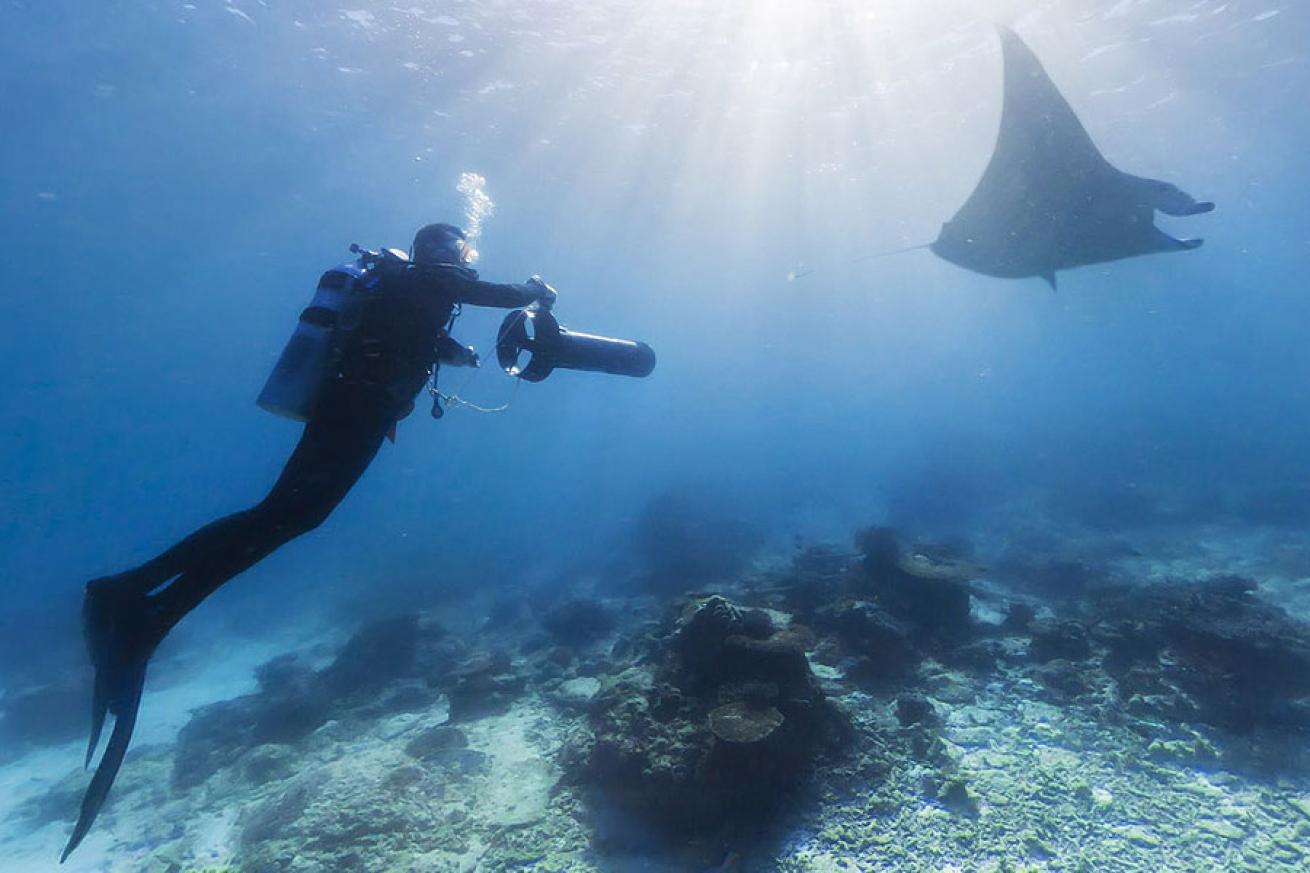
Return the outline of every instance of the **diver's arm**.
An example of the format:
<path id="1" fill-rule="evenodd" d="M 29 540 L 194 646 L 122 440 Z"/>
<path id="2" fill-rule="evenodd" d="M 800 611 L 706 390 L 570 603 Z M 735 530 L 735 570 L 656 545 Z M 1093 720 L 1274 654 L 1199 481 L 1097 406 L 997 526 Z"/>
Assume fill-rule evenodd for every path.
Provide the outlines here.
<path id="1" fill-rule="evenodd" d="M 482 306 L 502 308 L 519 308 L 535 303 L 546 309 L 551 308 L 558 296 L 556 291 L 537 275 L 533 275 L 527 282 L 519 284 L 506 284 L 490 283 L 463 276 L 455 278 L 448 290 L 454 302 Z"/>
<path id="2" fill-rule="evenodd" d="M 542 297 L 542 286 L 531 282 L 515 284 L 494 283 L 462 277 L 455 277 L 449 280 L 451 299 L 457 303 L 466 303 L 471 305 L 501 308 L 520 308 L 537 301 Z"/>

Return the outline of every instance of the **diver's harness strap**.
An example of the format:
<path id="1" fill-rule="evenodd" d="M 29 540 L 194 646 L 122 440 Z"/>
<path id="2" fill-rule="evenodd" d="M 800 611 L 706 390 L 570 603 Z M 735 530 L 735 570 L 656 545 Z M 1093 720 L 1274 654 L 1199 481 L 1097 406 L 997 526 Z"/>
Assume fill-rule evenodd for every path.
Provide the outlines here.
<path id="1" fill-rule="evenodd" d="M 481 413 L 494 413 L 506 411 L 511 407 L 512 399 L 496 407 L 484 407 L 466 400 L 453 393 L 442 392 L 438 386 L 439 369 L 443 362 L 452 366 L 480 368 L 480 360 L 474 348 L 460 343 L 451 334 L 456 321 L 462 312 L 462 304 L 455 303 L 449 318 L 438 334 L 433 349 L 433 358 L 428 372 L 427 389 L 432 399 L 431 415 L 435 420 L 444 417 L 445 411 L 442 405 L 465 407 Z M 367 271 L 376 271 L 380 272 L 413 268 L 413 264 L 405 253 L 397 249 L 368 250 L 356 244 L 351 244 L 350 251 L 358 256 L 358 264 Z"/>
<path id="2" fill-rule="evenodd" d="M 484 407 L 466 400 L 455 394 L 442 392 L 438 387 L 438 377 L 441 364 L 445 363 L 456 366 L 480 368 L 480 360 L 475 350 L 470 346 L 466 346 L 453 338 L 451 332 L 457 319 L 462 312 L 462 304 L 456 302 L 448 321 L 441 331 L 434 349 L 434 358 L 430 368 L 427 389 L 432 399 L 431 415 L 435 419 L 441 419 L 445 413 L 442 403 L 450 407 L 464 407 L 480 413 L 496 413 L 508 410 L 513 400 L 496 407 Z"/>
<path id="3" fill-rule="evenodd" d="M 431 364 L 427 386 L 428 392 L 432 399 L 431 413 L 432 419 L 440 419 L 444 416 L 445 412 L 441 404 L 443 400 L 449 403 L 449 398 L 438 389 L 438 378 L 442 355 L 442 343 L 454 342 L 451 332 L 457 319 L 462 313 L 462 303 L 456 303 L 447 322 L 442 329 L 437 340 L 437 344 L 434 348 L 434 358 Z M 477 366 L 477 355 L 473 354 L 473 366 Z"/>

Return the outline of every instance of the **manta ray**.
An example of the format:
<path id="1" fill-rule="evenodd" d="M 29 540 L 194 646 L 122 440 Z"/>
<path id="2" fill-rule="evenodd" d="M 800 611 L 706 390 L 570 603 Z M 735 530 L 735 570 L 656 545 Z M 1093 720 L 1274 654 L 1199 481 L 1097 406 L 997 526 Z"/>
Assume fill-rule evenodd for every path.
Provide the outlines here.
<path id="1" fill-rule="evenodd" d="M 928 248 L 941 258 L 971 271 L 1000 278 L 1040 277 L 1056 287 L 1056 271 L 1154 253 L 1191 250 L 1203 244 L 1201 239 L 1176 239 L 1154 225 L 1155 211 L 1181 216 L 1210 212 L 1215 204 L 1198 201 L 1171 183 L 1131 175 L 1116 168 L 1104 158 L 1067 102 L 1055 86 L 1034 54 L 1011 29 L 1000 27 L 1004 69 L 1003 107 L 997 141 L 991 158 L 975 190 Z"/>

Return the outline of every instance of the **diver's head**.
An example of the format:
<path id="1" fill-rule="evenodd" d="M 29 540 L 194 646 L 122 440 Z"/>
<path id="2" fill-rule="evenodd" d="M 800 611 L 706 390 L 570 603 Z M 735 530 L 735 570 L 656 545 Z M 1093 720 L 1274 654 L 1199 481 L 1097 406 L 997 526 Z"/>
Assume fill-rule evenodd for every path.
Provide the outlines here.
<path id="1" fill-rule="evenodd" d="M 449 224 L 437 223 L 424 226 L 416 232 L 411 251 L 411 260 L 418 265 L 446 264 L 460 266 L 470 266 L 477 258 L 477 252 L 469 243 L 463 231 L 459 227 Z"/>

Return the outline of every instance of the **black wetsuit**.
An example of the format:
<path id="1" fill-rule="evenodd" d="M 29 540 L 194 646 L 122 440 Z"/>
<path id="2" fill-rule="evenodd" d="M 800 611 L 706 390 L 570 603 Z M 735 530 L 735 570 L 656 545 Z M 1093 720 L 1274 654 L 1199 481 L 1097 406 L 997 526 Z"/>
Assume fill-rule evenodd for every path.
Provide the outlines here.
<path id="1" fill-rule="evenodd" d="M 508 308 L 524 306 L 536 299 L 540 289 L 530 284 L 515 285 L 481 282 L 471 269 L 446 265 L 404 267 L 386 275 L 377 297 L 369 303 L 337 372 L 319 400 L 299 442 L 269 494 L 255 506 L 208 524 L 138 569 L 91 583 L 90 593 L 131 600 L 147 596 L 136 641 L 147 654 L 178 621 L 216 589 L 287 542 L 321 524 L 358 480 L 395 424 L 413 408 L 413 398 L 424 385 L 454 307 L 461 304 Z"/>

